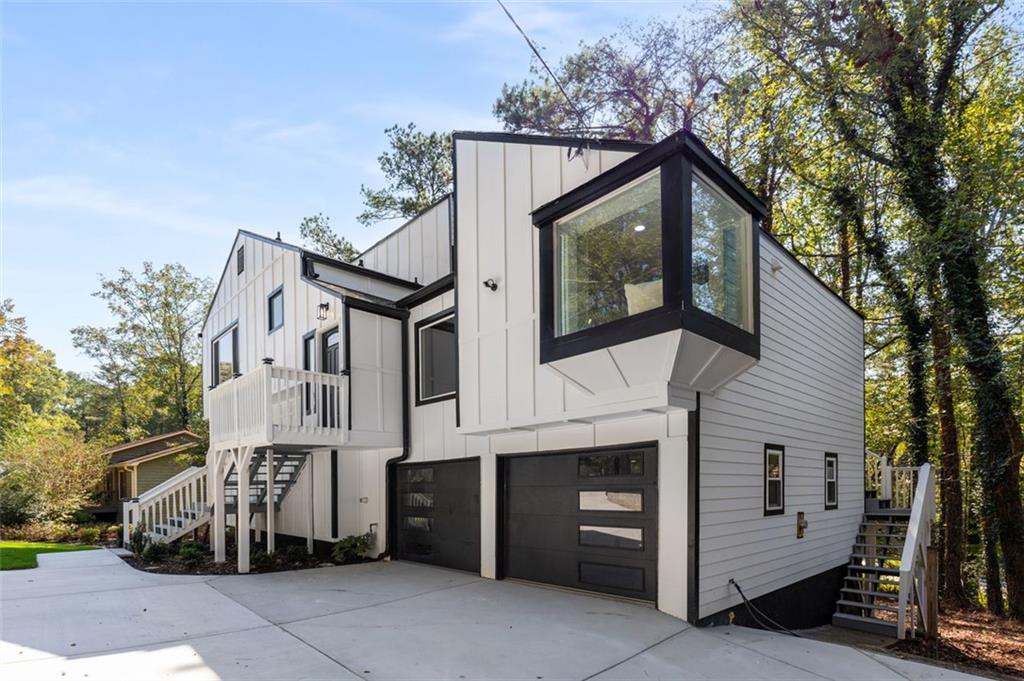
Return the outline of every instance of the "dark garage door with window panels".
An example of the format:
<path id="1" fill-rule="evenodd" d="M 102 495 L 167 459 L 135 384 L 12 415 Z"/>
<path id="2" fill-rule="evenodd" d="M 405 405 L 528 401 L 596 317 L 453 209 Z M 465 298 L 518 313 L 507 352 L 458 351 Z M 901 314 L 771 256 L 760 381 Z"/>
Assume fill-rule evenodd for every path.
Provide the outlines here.
<path id="1" fill-rule="evenodd" d="M 456 461 L 401 465 L 398 469 L 398 501 L 399 507 L 398 558 L 480 573 L 480 465 L 478 459 Z"/>
<path id="2" fill-rule="evenodd" d="M 501 459 L 504 483 L 503 510 L 503 576 L 655 601 L 657 578 L 657 449 L 651 447 L 611 451 L 600 451 L 506 457 Z"/>

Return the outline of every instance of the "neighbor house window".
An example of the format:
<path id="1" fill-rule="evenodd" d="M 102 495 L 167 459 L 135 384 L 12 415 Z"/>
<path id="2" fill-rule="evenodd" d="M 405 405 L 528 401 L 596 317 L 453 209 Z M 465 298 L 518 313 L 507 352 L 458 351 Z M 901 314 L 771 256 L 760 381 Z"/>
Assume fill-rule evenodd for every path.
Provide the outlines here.
<path id="1" fill-rule="evenodd" d="M 784 513 L 784 447 L 776 445 L 765 445 L 764 454 L 764 515 L 775 515 Z"/>
<path id="2" fill-rule="evenodd" d="M 746 331 L 751 331 L 753 326 L 751 307 L 751 215 L 722 192 L 694 173 L 691 188 L 692 224 L 692 247 L 691 266 L 692 300 L 695 307 Z"/>
<path id="3" fill-rule="evenodd" d="M 660 169 L 656 169 L 555 222 L 555 336 L 564 336 L 661 307 L 663 303 L 662 228 Z"/>
<path id="4" fill-rule="evenodd" d="M 284 307 L 283 288 L 280 287 L 272 292 L 268 298 L 268 332 L 272 332 L 282 327 L 284 323 Z"/>
<path id="5" fill-rule="evenodd" d="M 244 245 L 237 250 L 236 255 L 236 262 L 237 274 L 240 274 L 244 272 L 245 263 L 244 252 Z"/>
<path id="6" fill-rule="evenodd" d="M 215 338 L 211 345 L 212 371 L 212 385 L 216 386 L 234 377 L 238 372 L 239 365 L 238 358 L 238 328 L 235 326 Z"/>
<path id="7" fill-rule="evenodd" d="M 826 453 L 824 461 L 824 481 L 825 509 L 830 510 L 838 507 L 838 455 L 835 453 Z"/>
<path id="8" fill-rule="evenodd" d="M 417 394 L 419 403 L 455 397 L 456 387 L 456 365 L 457 359 L 454 313 L 446 311 L 417 323 L 416 328 L 417 363 Z"/>

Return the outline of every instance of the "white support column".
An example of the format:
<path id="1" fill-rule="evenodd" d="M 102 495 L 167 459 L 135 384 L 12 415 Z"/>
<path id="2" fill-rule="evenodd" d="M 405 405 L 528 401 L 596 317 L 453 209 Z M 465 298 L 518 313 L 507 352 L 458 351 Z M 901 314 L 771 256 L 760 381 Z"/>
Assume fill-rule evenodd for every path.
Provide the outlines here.
<path id="1" fill-rule="evenodd" d="M 307 452 L 306 470 L 306 502 L 308 507 L 306 521 L 307 550 L 309 554 L 313 554 L 314 544 L 314 499 L 313 476 L 313 467 L 314 461 L 312 452 Z"/>
<path id="2" fill-rule="evenodd" d="M 238 495 L 236 503 L 236 527 L 237 569 L 239 574 L 247 574 L 250 568 L 249 505 L 250 488 L 249 479 L 250 473 L 249 469 L 253 454 L 253 448 L 249 446 L 244 446 L 238 449 L 235 461 L 238 484 Z"/>
<path id="3" fill-rule="evenodd" d="M 226 530 L 225 491 L 223 463 L 226 457 L 226 450 L 214 450 L 212 456 L 208 458 L 211 467 L 208 471 L 207 482 L 210 492 L 210 499 L 213 506 L 213 516 L 211 530 L 211 541 L 213 545 L 215 563 L 221 563 L 226 561 Z"/>
<path id="4" fill-rule="evenodd" d="M 267 552 L 271 554 L 275 552 L 275 506 L 274 502 L 276 477 L 274 473 L 275 465 L 273 447 L 266 450 L 267 489 L 266 500 L 266 516 Z"/>

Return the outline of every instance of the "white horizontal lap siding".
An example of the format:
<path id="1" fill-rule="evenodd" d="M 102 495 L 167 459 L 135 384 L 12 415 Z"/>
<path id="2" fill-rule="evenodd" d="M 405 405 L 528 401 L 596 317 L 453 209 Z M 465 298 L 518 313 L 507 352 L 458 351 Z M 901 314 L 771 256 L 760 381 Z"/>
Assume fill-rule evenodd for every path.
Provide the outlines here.
<path id="1" fill-rule="evenodd" d="M 556 422 L 571 411 L 576 418 L 608 413 L 646 395 L 644 385 L 612 395 L 586 396 L 539 362 L 538 295 L 538 233 L 532 224 L 531 211 L 631 157 L 631 153 L 593 149 L 569 160 L 568 147 L 456 140 L 457 275 L 461 284 L 458 295 L 460 424 L 465 431 L 497 430 L 548 421 Z M 481 281 L 493 279 L 498 286 L 496 292 L 483 287 Z"/>
<path id="2" fill-rule="evenodd" d="M 363 253 L 360 257 L 367 268 L 426 285 L 451 273 L 450 224 L 450 198 L 446 198 L 407 222 Z"/>
<path id="3" fill-rule="evenodd" d="M 742 602 L 728 582 L 733 578 L 751 599 L 846 563 L 863 509 L 863 321 L 802 269 L 769 238 L 761 236 L 761 362 L 714 394 L 702 394 L 700 445 L 699 616 L 705 617 Z M 768 443 L 785 446 L 784 515 L 764 516 L 764 445 Z M 824 452 L 836 452 L 839 457 L 839 509 L 824 511 Z M 796 538 L 796 513 L 802 510 L 809 524 L 803 539 Z M 771 264 L 782 267 L 773 274 Z"/>
<path id="4" fill-rule="evenodd" d="M 259 366 L 263 358 L 272 358 L 275 364 L 292 368 L 302 368 L 302 336 L 313 330 L 321 331 L 337 326 L 339 299 L 301 279 L 301 259 L 297 250 L 240 233 L 231 249 L 228 262 L 223 272 L 203 330 L 203 386 L 209 386 L 212 381 L 212 341 L 230 325 L 237 322 L 239 333 L 239 371 L 244 374 Z M 284 288 L 284 327 L 268 334 L 268 295 L 280 286 Z M 235 255 L 241 245 L 245 251 L 245 268 L 242 274 L 237 273 Z M 316 320 L 317 307 L 322 303 L 329 303 L 328 320 Z M 204 393 L 204 408 L 207 401 L 208 389 Z"/>

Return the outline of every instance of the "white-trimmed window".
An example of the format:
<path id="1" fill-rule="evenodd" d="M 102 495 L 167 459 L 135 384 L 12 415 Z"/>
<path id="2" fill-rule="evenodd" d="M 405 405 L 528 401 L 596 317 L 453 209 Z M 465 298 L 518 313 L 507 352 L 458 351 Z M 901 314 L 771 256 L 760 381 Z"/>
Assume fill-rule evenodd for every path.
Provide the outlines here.
<path id="1" fill-rule="evenodd" d="M 417 404 L 448 399 L 455 397 L 457 385 L 456 370 L 457 355 L 454 311 L 447 310 L 418 322 L 415 327 L 415 332 L 417 371 Z"/>
<path id="2" fill-rule="evenodd" d="M 824 464 L 824 485 L 825 509 L 829 510 L 838 508 L 838 455 L 835 453 L 825 453 Z"/>
<path id="3" fill-rule="evenodd" d="M 766 444 L 764 448 L 764 515 L 776 515 L 784 513 L 784 447 L 779 445 Z"/>
<path id="4" fill-rule="evenodd" d="M 284 303 L 283 286 L 274 290 L 267 298 L 267 305 L 268 333 L 271 333 L 280 328 L 284 325 Z"/>
<path id="5" fill-rule="evenodd" d="M 234 325 L 217 336 L 211 343 L 211 363 L 212 369 L 211 386 L 216 386 L 234 377 L 239 372 L 238 349 L 238 326 Z"/>

